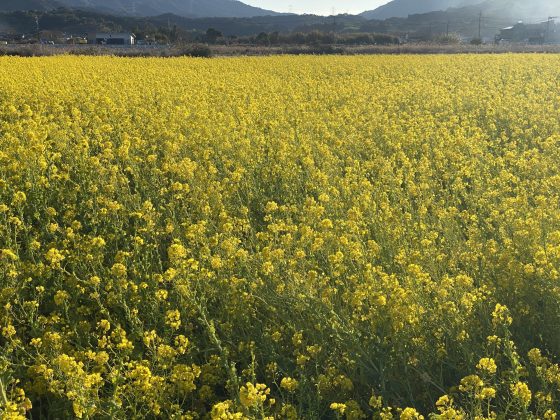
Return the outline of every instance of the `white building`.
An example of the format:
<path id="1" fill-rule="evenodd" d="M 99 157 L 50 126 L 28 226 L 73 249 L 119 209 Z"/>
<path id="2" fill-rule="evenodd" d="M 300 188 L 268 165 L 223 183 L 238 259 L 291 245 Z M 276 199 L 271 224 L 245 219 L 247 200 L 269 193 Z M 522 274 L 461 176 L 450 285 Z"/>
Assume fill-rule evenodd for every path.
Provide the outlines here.
<path id="1" fill-rule="evenodd" d="M 134 45 L 136 41 L 136 36 L 132 33 L 105 33 L 99 32 L 99 33 L 88 34 L 88 44 L 105 45 Z"/>

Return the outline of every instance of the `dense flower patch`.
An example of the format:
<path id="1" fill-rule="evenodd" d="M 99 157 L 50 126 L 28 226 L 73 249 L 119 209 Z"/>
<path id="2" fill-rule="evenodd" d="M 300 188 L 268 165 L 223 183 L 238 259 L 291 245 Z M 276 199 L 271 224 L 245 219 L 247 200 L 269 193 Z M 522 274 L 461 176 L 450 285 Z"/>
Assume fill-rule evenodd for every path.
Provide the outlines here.
<path id="1" fill-rule="evenodd" d="M 293 57 L 217 59 L 0 58 L 0 418 L 210 418 L 214 419 L 279 418 L 413 419 L 556 418 L 560 397 L 560 60 L 558 56 Z"/>

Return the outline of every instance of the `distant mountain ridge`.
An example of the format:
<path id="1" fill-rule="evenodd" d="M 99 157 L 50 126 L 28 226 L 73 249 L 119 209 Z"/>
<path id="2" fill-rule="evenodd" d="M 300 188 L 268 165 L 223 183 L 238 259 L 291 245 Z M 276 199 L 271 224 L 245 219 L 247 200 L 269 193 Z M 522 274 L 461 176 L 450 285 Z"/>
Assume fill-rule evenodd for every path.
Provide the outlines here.
<path id="1" fill-rule="evenodd" d="M 394 0 L 371 11 L 362 12 L 361 16 L 367 19 L 383 20 L 392 18 L 405 17 L 417 14 L 422 14 L 439 11 L 445 11 L 452 8 L 463 9 L 471 7 L 478 7 L 480 11 L 490 13 L 504 17 L 517 17 L 525 19 L 545 19 L 549 16 L 560 14 L 560 1 L 540 0 Z"/>
<path id="2" fill-rule="evenodd" d="M 54 9 L 63 5 L 55 0 L 1 0 L 0 5 L 0 12 L 9 12 L 26 10 L 30 10 L 45 11 Z"/>
<path id="3" fill-rule="evenodd" d="M 555 17 L 560 16 L 560 1 L 556 0 L 486 0 L 478 5 L 483 13 L 515 19 L 535 21 L 542 21 L 546 20 L 550 17 Z"/>
<path id="4" fill-rule="evenodd" d="M 460 7 L 472 5 L 479 3 L 484 0 L 394 0 L 371 11 L 364 12 L 360 15 L 368 19 L 375 19 L 382 20 L 395 17 L 405 17 L 414 14 L 428 13 L 434 11 L 442 11 L 452 7 Z"/>
<path id="5" fill-rule="evenodd" d="M 0 0 L 0 11 L 35 10 L 46 11 L 62 6 L 72 8 L 78 8 L 100 12 L 128 16 L 154 16 L 169 13 L 185 17 L 236 17 L 236 18 L 279 15 L 279 13 L 256 7 L 251 6 L 236 0 Z"/>

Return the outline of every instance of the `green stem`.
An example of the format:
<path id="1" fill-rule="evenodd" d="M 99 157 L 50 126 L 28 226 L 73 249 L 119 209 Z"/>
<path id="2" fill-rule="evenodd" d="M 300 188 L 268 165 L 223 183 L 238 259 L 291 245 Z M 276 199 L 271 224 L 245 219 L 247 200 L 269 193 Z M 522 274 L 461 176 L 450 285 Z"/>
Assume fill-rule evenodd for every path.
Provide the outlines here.
<path id="1" fill-rule="evenodd" d="M 6 407 L 8 403 L 8 401 L 2 378 L 0 378 L 0 396 L 2 404 L 2 405 Z"/>

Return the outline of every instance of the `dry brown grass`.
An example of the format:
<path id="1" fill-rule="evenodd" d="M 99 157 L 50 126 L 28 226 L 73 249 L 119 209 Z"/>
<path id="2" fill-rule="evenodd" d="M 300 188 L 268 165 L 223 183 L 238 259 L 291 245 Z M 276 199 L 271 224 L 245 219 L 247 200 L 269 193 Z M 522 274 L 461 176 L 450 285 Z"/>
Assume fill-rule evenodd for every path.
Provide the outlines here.
<path id="1" fill-rule="evenodd" d="M 194 44 L 182 46 L 116 47 L 81 45 L 56 46 L 40 45 L 10 45 L 0 47 L 0 55 L 28 56 L 81 55 L 108 55 L 130 57 L 166 57 L 189 56 L 203 57 L 222 56 L 249 56 L 318 54 L 360 55 L 391 54 L 491 54 L 514 53 L 560 53 L 560 45 L 533 45 L 519 44 L 497 45 L 492 44 L 480 45 L 461 44 L 451 45 L 445 45 L 426 43 L 410 44 L 391 46 L 364 45 L 360 46 L 326 45 L 291 45 L 281 46 L 229 45 L 210 45 Z"/>

